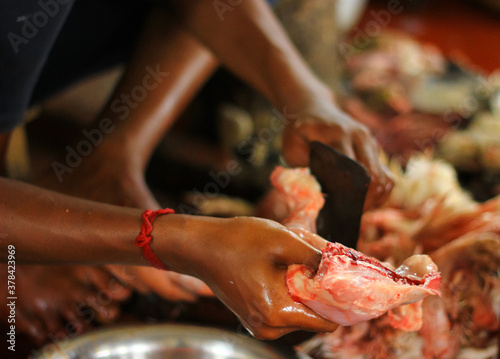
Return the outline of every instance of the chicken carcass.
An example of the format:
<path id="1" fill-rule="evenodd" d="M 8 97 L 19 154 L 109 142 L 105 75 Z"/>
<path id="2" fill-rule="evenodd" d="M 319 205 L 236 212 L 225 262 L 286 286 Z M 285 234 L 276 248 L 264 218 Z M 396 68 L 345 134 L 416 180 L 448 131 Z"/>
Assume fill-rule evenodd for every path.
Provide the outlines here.
<path id="1" fill-rule="evenodd" d="M 322 316 L 343 325 L 351 325 L 377 317 L 398 306 L 417 302 L 428 295 L 439 295 L 440 277 L 437 268 L 427 255 L 411 257 L 396 270 L 387 265 L 354 250 L 337 243 L 329 243 L 323 250 L 323 256 L 318 269 L 302 265 L 289 266 L 287 273 L 287 285 L 293 298 L 309 307 Z M 315 220 L 324 202 L 320 186 L 307 168 L 297 169 L 288 169 L 277 167 L 271 176 L 272 183 L 279 192 L 285 195 L 289 209 L 289 215 L 282 223 L 311 243 L 315 237 Z M 420 323 L 407 323 L 410 328 L 420 328 Z M 417 320 L 422 316 L 416 315 Z M 400 320 L 398 324 L 405 322 Z"/>
<path id="2" fill-rule="evenodd" d="M 429 295 L 440 295 L 439 289 L 441 281 L 440 275 L 434 263 L 426 255 L 409 257 L 398 269 L 393 270 L 380 262 L 361 253 L 337 243 L 328 243 L 327 247 L 323 252 L 323 256 L 318 270 L 302 265 L 290 266 L 287 272 L 287 284 L 290 292 L 294 299 L 306 305 L 325 318 L 343 325 L 352 325 L 378 317 L 395 307 L 417 302 Z M 408 326 L 420 330 L 420 325 L 413 322 L 408 322 Z M 419 273 L 414 272 L 417 267 L 423 270 Z M 421 320 L 418 315 L 413 320 Z"/>
<path id="3" fill-rule="evenodd" d="M 438 263 L 443 272 L 443 307 L 450 321 L 451 332 L 458 336 L 462 345 L 467 347 L 486 348 L 499 333 L 500 329 L 500 234 L 485 232 L 480 234 L 468 234 L 449 243 L 431 254 L 432 259 Z M 422 332 L 428 348 L 433 348 L 435 327 L 431 318 L 428 326 L 424 325 Z"/>
<path id="4" fill-rule="evenodd" d="M 417 332 L 407 332 L 397 329 L 406 319 L 400 312 L 414 309 L 407 306 L 397 307 L 385 316 L 349 327 L 341 327 L 335 333 L 318 335 L 301 346 L 301 350 L 305 351 L 315 358 L 327 359 L 444 359 L 461 358 L 488 359 L 497 358 L 500 321 L 500 196 L 483 203 L 477 203 L 459 186 L 454 169 L 443 161 L 424 156 L 411 157 L 405 172 L 395 166 L 391 166 L 396 179 L 395 187 L 385 207 L 364 214 L 358 249 L 366 254 L 399 266 L 407 256 L 416 253 L 427 253 L 439 268 L 442 276 L 441 296 L 427 296 L 422 303 L 422 329 Z M 420 314 L 413 310 L 414 315 Z"/>

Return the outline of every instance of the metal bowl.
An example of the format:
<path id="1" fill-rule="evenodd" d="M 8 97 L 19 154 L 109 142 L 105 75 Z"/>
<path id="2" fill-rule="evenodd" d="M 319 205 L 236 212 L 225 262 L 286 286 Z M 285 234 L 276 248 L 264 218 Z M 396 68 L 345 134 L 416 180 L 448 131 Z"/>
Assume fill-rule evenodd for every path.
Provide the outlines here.
<path id="1" fill-rule="evenodd" d="M 98 331 L 84 335 L 46 347 L 35 359 L 166 359 L 286 359 L 279 352 L 264 343 L 245 336 L 217 329 L 193 326 L 177 325 L 144 325 L 109 329 Z"/>

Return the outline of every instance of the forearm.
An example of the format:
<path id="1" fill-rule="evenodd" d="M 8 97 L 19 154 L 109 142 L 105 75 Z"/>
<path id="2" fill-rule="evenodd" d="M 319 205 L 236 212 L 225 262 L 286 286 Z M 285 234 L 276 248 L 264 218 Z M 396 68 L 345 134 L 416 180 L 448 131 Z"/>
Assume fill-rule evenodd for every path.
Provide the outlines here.
<path id="1" fill-rule="evenodd" d="M 63 264 L 108 264 L 149 265 L 143 257 L 141 249 L 134 244 L 142 224 L 140 210 L 110 205 L 79 199 L 0 177 L 0 257 L 4 262 L 8 256 L 7 245 L 14 245 L 16 249 L 16 259 L 18 263 Z M 180 266 L 193 251 L 198 240 L 203 240 L 211 231 L 208 227 L 221 228 L 216 219 L 174 214 L 162 216 L 156 219 L 154 224 L 152 248 L 157 255 L 169 265 L 179 267 L 174 269 L 186 270 L 186 265 Z"/>
<path id="2" fill-rule="evenodd" d="M 175 1 L 176 7 L 185 25 L 218 56 L 222 63 L 254 87 L 270 100 L 278 108 L 285 106 L 292 111 L 294 106 L 302 106 L 302 102 L 312 97 L 329 97 L 329 90 L 318 80 L 305 63 L 287 36 L 284 30 L 267 5 L 262 0 L 247 0 L 235 5 L 232 11 L 225 12 L 222 20 L 220 14 L 214 9 L 213 1 L 199 0 L 197 1 Z"/>
<path id="3" fill-rule="evenodd" d="M 16 247 L 16 259 L 22 263 L 83 263 L 90 264 L 131 262 L 128 264 L 145 264 L 133 244 L 134 238 L 138 233 L 141 225 L 140 211 L 97 203 L 70 197 L 4 178 L 0 178 L 0 212 L 1 224 L 0 231 L 2 236 L 0 257 L 5 261 L 7 245 L 11 244 Z"/>
<path id="4" fill-rule="evenodd" d="M 143 168 L 147 163 L 151 154 L 164 134 L 218 65 L 215 58 L 193 35 L 182 29 L 180 25 L 163 13 L 157 12 L 152 16 L 138 42 L 138 46 L 119 84 L 104 111 L 103 117 L 122 120 L 112 122 L 117 123 L 117 130 L 108 137 L 108 144 L 118 144 L 121 151 L 124 145 L 126 150 Z M 138 86 L 143 87 L 147 95 L 140 101 L 134 101 L 134 89 Z M 132 95 L 131 99 L 124 101 L 123 96 Z M 151 76 L 152 71 L 160 74 L 156 76 Z"/>

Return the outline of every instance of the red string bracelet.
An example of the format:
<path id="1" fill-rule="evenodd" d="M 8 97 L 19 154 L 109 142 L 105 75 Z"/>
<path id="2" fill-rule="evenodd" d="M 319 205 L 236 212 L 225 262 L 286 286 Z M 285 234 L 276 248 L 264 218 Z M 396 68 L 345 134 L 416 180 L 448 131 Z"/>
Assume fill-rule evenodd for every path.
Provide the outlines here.
<path id="1" fill-rule="evenodd" d="M 166 214 L 171 214 L 176 212 L 171 209 L 165 208 L 167 209 L 154 210 L 147 210 L 143 212 L 142 217 L 142 225 L 141 230 L 135 241 L 135 245 L 142 248 L 142 252 L 146 260 L 155 268 L 164 270 L 168 270 L 168 268 L 154 253 L 150 245 L 152 241 L 151 233 L 153 229 L 153 222 L 155 218 L 161 215 Z"/>

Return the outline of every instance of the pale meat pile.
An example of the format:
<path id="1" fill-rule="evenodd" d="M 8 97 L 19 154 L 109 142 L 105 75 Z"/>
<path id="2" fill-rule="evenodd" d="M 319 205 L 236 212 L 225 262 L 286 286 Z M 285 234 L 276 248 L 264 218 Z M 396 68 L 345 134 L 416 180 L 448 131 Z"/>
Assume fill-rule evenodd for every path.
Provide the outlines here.
<path id="1" fill-rule="evenodd" d="M 397 269 L 366 256 L 361 253 L 337 243 L 329 243 L 323 250 L 323 255 L 319 268 L 313 268 L 302 265 L 290 266 L 287 273 L 287 285 L 292 296 L 324 317 L 343 325 L 352 325 L 378 317 L 395 307 L 418 302 L 428 295 L 440 295 L 439 289 L 441 278 L 436 266 L 427 255 L 411 256 Z M 320 187 L 313 176 L 309 174 L 308 169 L 285 169 L 278 166 L 270 177 L 276 189 L 285 196 L 289 209 L 289 216 L 282 222 L 289 228 L 311 241 L 311 234 L 315 229 L 315 220 L 324 202 Z M 421 315 L 413 313 L 420 312 L 420 305 L 412 306 L 413 310 L 399 311 L 399 316 L 395 315 L 394 325 L 409 330 L 419 329 L 421 325 Z"/>
<path id="2" fill-rule="evenodd" d="M 440 78 L 446 74 L 447 61 L 434 46 L 421 44 L 406 35 L 392 32 L 384 32 L 379 36 L 373 38 L 372 43 L 349 57 L 344 65 L 345 83 L 350 85 L 346 89 L 349 96 L 342 100 L 343 107 L 352 117 L 368 126 L 386 153 L 392 156 L 397 156 L 404 160 L 408 159 L 412 153 L 419 152 L 435 145 L 436 133 L 442 136 L 451 131 L 456 122 L 444 121 L 442 113 L 448 109 L 450 103 L 460 102 L 464 99 L 459 93 L 457 98 L 456 91 L 433 91 L 433 95 L 420 99 L 419 93 L 429 94 L 433 90 L 426 79 Z M 444 105 L 446 110 L 440 110 Z"/>
<path id="3" fill-rule="evenodd" d="M 427 254 L 438 267 L 442 275 L 441 296 L 429 296 L 417 303 L 392 309 L 388 314 L 367 322 L 341 327 L 335 333 L 318 335 L 302 345 L 300 349 L 315 358 L 385 358 L 441 358 L 461 358 L 468 359 L 497 358 L 500 326 L 500 196 L 485 203 L 476 203 L 459 186 L 453 168 L 445 162 L 422 156 L 410 159 L 405 173 L 397 166 L 391 166 L 396 178 L 396 186 L 384 208 L 367 213 L 363 216 L 360 240 L 357 250 L 365 254 L 399 267 L 407 257 L 419 254 Z M 412 323 L 422 320 L 422 329 L 410 332 L 395 328 L 412 328 Z M 316 279 L 307 277 L 307 285 L 313 287 Z M 309 295 L 308 288 L 298 290 Z M 417 307 L 423 302 L 421 312 Z"/>
<path id="4" fill-rule="evenodd" d="M 346 97 L 340 103 L 352 117 L 368 126 L 386 153 L 404 162 L 416 153 L 430 149 L 460 170 L 475 174 L 485 172 L 498 179 L 500 174 L 500 71 L 486 75 L 461 58 L 448 59 L 434 46 L 417 41 L 406 34 L 388 31 L 383 31 L 379 36 L 372 38 L 370 45 L 360 48 L 346 59 L 343 73 Z"/>

